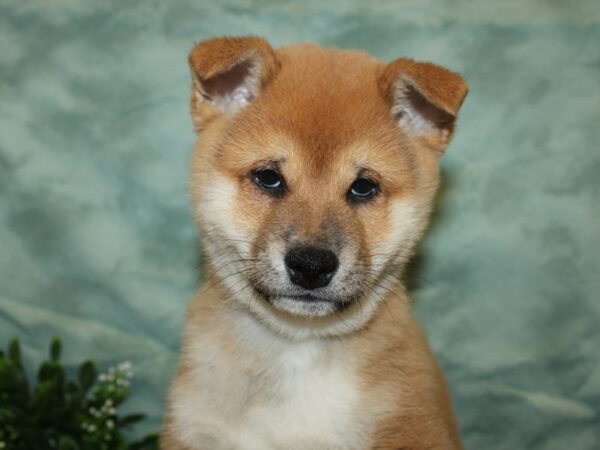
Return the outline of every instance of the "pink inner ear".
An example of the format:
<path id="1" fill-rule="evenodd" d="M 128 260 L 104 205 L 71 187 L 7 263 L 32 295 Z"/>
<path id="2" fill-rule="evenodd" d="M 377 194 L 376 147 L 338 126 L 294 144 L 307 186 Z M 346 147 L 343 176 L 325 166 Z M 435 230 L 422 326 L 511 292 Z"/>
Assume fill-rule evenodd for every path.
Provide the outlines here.
<path id="1" fill-rule="evenodd" d="M 436 106 L 432 103 L 414 87 L 410 85 L 406 85 L 402 91 L 406 107 L 397 113 L 396 119 L 401 120 L 406 114 L 417 115 L 428 124 L 432 127 L 439 129 L 447 129 L 451 127 L 455 119 L 455 116 Z M 408 107 L 412 111 L 406 111 Z"/>
<path id="2" fill-rule="evenodd" d="M 250 58 L 237 64 L 225 71 L 206 80 L 201 81 L 203 98 L 214 104 L 217 108 L 223 112 L 233 112 L 245 106 L 258 94 L 259 82 L 257 74 L 257 63 Z"/>

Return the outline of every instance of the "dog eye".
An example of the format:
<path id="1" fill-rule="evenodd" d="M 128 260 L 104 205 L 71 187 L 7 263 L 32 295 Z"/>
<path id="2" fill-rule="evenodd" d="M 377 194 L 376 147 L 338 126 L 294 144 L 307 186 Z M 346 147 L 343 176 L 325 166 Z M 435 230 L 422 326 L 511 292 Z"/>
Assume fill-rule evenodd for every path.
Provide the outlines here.
<path id="1" fill-rule="evenodd" d="M 282 178 L 275 170 L 269 169 L 263 169 L 252 172 L 252 178 L 253 182 L 260 188 L 269 194 L 275 197 L 279 197 L 283 195 L 285 189 L 284 182 Z"/>
<path id="2" fill-rule="evenodd" d="M 368 179 L 364 178 L 359 178 L 354 181 L 349 190 L 347 194 L 348 199 L 351 203 L 355 204 L 362 203 L 366 202 L 378 194 L 379 190 L 378 185 L 374 182 Z"/>

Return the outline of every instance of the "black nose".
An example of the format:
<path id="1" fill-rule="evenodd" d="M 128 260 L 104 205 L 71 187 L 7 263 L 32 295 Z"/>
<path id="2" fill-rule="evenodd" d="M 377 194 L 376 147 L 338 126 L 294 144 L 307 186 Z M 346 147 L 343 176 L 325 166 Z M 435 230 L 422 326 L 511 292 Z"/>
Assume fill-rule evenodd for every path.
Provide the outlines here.
<path id="1" fill-rule="evenodd" d="M 285 258 L 285 262 L 290 279 L 295 284 L 307 289 L 315 289 L 328 285 L 339 265 L 338 259 L 334 252 L 313 247 L 296 247 L 288 252 Z"/>

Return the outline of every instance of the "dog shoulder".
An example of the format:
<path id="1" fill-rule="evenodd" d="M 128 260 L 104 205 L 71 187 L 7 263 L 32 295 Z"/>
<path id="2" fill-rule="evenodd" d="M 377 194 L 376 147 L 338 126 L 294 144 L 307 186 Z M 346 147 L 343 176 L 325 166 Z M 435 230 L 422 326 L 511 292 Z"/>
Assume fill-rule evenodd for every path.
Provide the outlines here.
<path id="1" fill-rule="evenodd" d="M 369 356 L 364 362 L 361 377 L 372 397 L 378 406 L 374 430 L 369 448 L 373 450 L 418 450 L 425 449 L 448 450 L 457 450 L 461 448 L 457 425 L 453 415 L 449 395 L 443 375 L 431 351 L 426 338 L 414 318 L 408 314 L 402 314 L 402 309 L 392 305 L 388 315 L 376 325 L 380 333 L 377 341 L 371 340 L 362 344 L 367 347 L 372 347 L 364 352 Z"/>

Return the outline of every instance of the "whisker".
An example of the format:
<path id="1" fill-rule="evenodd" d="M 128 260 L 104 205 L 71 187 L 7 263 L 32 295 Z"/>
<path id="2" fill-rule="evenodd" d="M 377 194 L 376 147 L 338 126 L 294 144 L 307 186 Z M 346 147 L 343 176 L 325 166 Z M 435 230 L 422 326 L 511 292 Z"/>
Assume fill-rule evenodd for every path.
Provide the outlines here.
<path id="1" fill-rule="evenodd" d="M 224 241 L 234 242 L 243 243 L 250 245 L 262 251 L 266 251 L 264 248 L 255 243 L 251 242 L 247 240 L 239 239 L 225 238 Z"/>

